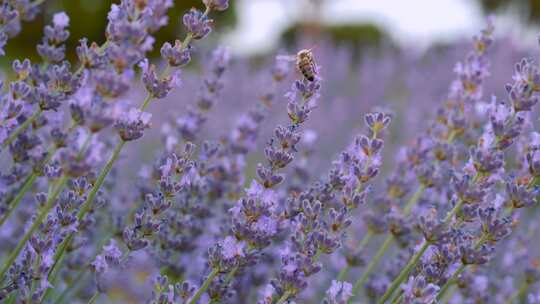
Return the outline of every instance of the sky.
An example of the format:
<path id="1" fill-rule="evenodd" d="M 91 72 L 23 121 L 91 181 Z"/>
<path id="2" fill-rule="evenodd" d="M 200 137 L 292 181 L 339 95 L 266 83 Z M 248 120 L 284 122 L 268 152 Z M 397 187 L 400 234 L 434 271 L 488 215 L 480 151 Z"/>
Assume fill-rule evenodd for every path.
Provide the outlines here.
<path id="1" fill-rule="evenodd" d="M 425 48 L 435 41 L 439 42 L 450 41 L 463 37 L 469 37 L 484 25 L 484 19 L 480 9 L 474 1 L 469 0 L 326 0 L 324 6 L 322 18 L 328 24 L 354 22 L 363 23 L 368 22 L 378 25 L 387 31 L 395 41 L 405 46 L 411 45 L 421 48 Z M 280 34 L 289 24 L 298 20 L 306 14 L 305 5 L 306 0 L 237 0 L 239 7 L 238 13 L 239 21 L 238 27 L 226 37 L 233 50 L 237 53 L 244 54 L 251 54 L 261 52 L 276 46 Z M 504 20 L 499 20 L 503 25 Z"/>

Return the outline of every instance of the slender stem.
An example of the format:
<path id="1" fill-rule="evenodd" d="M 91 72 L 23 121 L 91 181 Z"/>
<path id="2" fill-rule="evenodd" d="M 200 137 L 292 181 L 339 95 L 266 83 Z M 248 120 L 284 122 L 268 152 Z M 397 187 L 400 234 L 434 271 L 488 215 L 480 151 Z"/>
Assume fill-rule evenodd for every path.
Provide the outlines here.
<path id="1" fill-rule="evenodd" d="M 97 300 L 100 294 L 98 291 L 96 291 L 93 296 L 89 299 L 88 304 L 94 304 Z"/>
<path id="2" fill-rule="evenodd" d="M 455 283 L 458 276 L 465 270 L 466 266 L 465 264 L 462 264 L 452 275 L 446 282 L 441 289 L 440 289 L 438 294 L 437 295 L 437 300 L 441 300 L 450 287 Z"/>
<path id="3" fill-rule="evenodd" d="M 371 260 L 366 269 L 362 275 L 355 283 L 352 291 L 353 297 L 357 295 L 359 290 L 363 285 L 369 276 L 369 275 L 374 269 L 378 264 L 380 260 L 384 255 L 394 240 L 394 236 L 391 234 L 389 234 L 381 246 L 376 254 Z"/>
<path id="4" fill-rule="evenodd" d="M 456 288 L 451 288 L 454 286 L 450 286 L 452 287 L 449 287 L 449 291 L 446 292 L 445 296 L 442 297 L 440 301 L 441 304 L 448 304 L 452 296 L 452 295 L 456 290 Z"/>
<path id="5" fill-rule="evenodd" d="M 353 298 L 357 293 L 358 291 L 365 282 L 371 273 L 378 264 L 380 260 L 384 255 L 393 241 L 394 241 L 393 235 L 389 234 L 388 235 L 383 244 L 382 244 L 374 258 L 372 258 L 366 269 L 362 275 L 355 283 L 353 289 Z M 420 185 L 418 188 L 405 205 L 403 211 L 405 216 L 409 215 L 412 209 L 416 204 L 421 197 L 424 192 L 426 188 L 424 185 Z"/>
<path id="6" fill-rule="evenodd" d="M 447 215 L 444 219 L 443 224 L 446 225 L 450 222 L 450 221 L 457 213 L 461 208 L 463 206 L 464 202 L 463 200 L 459 200 L 457 204 L 454 207 Z"/>
<path id="7" fill-rule="evenodd" d="M 442 299 L 445 294 L 450 286 L 454 283 L 459 275 L 465 270 L 468 265 L 466 264 L 462 264 L 452 275 L 443 286 L 439 291 L 437 295 L 437 300 L 438 300 Z M 489 236 L 489 234 L 483 234 L 478 240 L 474 246 L 475 250 L 479 248 L 488 240 Z"/>
<path id="8" fill-rule="evenodd" d="M 94 199 L 108 174 L 111 170 L 115 161 L 117 160 L 124 145 L 125 145 L 126 141 L 121 140 L 116 146 L 111 156 L 103 169 L 100 173 L 94 185 L 90 191 L 85 201 L 82 205 L 77 215 L 79 222 L 84 216 L 91 208 Z"/>
<path id="9" fill-rule="evenodd" d="M 229 272 L 225 279 L 224 283 L 227 284 L 230 282 L 231 282 L 239 268 L 240 267 L 236 266 Z M 220 299 L 211 299 L 209 303 L 210 304 L 215 304 L 220 303 Z"/>
<path id="10" fill-rule="evenodd" d="M 414 255 L 406 266 L 401 271 L 398 276 L 392 283 L 381 299 L 378 303 L 382 304 L 390 298 L 394 292 L 408 276 L 410 271 L 414 268 L 426 250 L 429 246 L 429 242 L 424 241 L 424 244 L 420 250 Z M 459 200 L 458 202 L 446 216 L 443 221 L 443 225 L 447 225 L 461 208 L 464 204 L 463 200 Z M 476 180 L 478 175 L 473 179 Z"/>
<path id="11" fill-rule="evenodd" d="M 30 285 L 30 291 L 28 294 L 28 303 L 32 303 L 32 297 L 36 288 L 37 280 L 32 280 L 31 284 Z M 34 269 L 38 269 L 41 262 L 41 256 L 42 255 L 38 254 L 35 259 L 33 267 Z"/>
<path id="12" fill-rule="evenodd" d="M 368 277 L 374 269 L 378 264 L 380 260 L 384 255 L 393 241 L 394 241 L 394 237 L 390 234 L 388 235 L 383 244 L 382 244 L 374 258 L 371 260 L 366 269 L 360 278 L 356 282 L 353 289 L 353 295 L 356 295 L 359 289 L 364 284 Z M 403 211 L 404 215 L 409 215 L 412 209 L 416 204 L 421 197 L 424 192 L 426 188 L 424 185 L 420 185 L 418 188 L 405 205 Z"/>
<path id="13" fill-rule="evenodd" d="M 73 280 L 72 284 L 66 287 L 66 288 L 59 297 L 54 303 L 62 303 L 63 300 L 71 290 L 75 290 L 81 279 L 86 273 L 90 266 L 90 262 L 80 269 L 77 275 L 75 280 Z M 48 276 L 50 284 L 55 285 L 58 274 L 60 268 L 54 266 L 58 263 L 61 265 L 65 255 L 62 255 L 59 260 L 54 262 L 53 266 L 54 270 L 50 272 Z M 94 261 L 98 250 L 102 247 L 111 236 L 105 232 L 103 233 L 107 234 L 100 240 L 96 250 L 92 259 L 89 260 Z M 46 301 L 50 295 L 54 290 L 54 288 L 48 288 L 40 303 L 42 303 Z M 104 230 L 107 231 L 106 227 Z"/>
<path id="14" fill-rule="evenodd" d="M 86 272 L 82 270 L 80 270 L 78 274 L 73 281 L 72 285 L 66 287 L 62 292 L 56 299 L 53 303 L 63 303 L 65 298 L 68 296 L 71 291 L 76 290 L 76 289 L 78 285 L 82 280 Z"/>
<path id="15" fill-rule="evenodd" d="M 367 245 L 371 239 L 374 235 L 374 233 L 370 230 L 368 230 L 368 231 L 364 236 L 355 250 L 357 253 L 362 251 Z M 350 268 L 351 268 L 349 264 L 343 268 L 342 269 L 339 273 L 336 280 L 339 281 L 343 281 L 346 277 Z"/>
<path id="16" fill-rule="evenodd" d="M 34 171 L 30 176 L 28 176 L 25 182 L 15 197 L 8 205 L 8 210 L 0 220 L 0 228 L 5 222 L 11 215 L 18 206 L 26 194 L 37 178 L 38 176 Z M 49 149 L 48 154 L 44 161 L 45 164 L 49 162 L 52 158 L 58 149 L 55 145 Z M 73 125 L 68 129 L 68 134 L 74 129 L 75 125 Z M 88 147 L 84 146 L 82 152 Z M 89 141 L 89 138 L 86 139 Z"/>
<path id="17" fill-rule="evenodd" d="M 64 259 L 64 255 L 63 255 L 59 257 L 57 261 L 55 258 L 52 269 L 51 270 L 48 275 L 48 279 L 51 284 L 54 284 L 55 281 L 59 270 L 59 268 L 54 267 L 57 263 L 61 264 L 62 263 Z M 53 288 L 48 288 L 45 293 L 42 299 L 41 303 L 46 300 L 53 291 Z"/>
<path id="18" fill-rule="evenodd" d="M 225 283 L 228 284 L 230 282 L 231 282 L 239 268 L 238 266 L 237 266 L 233 268 L 232 271 L 229 272 L 225 279 Z"/>
<path id="19" fill-rule="evenodd" d="M 423 245 L 417 253 L 415 253 L 411 259 L 398 276 L 392 283 L 380 300 L 376 303 L 380 304 L 384 304 L 407 277 L 409 273 L 415 266 L 429 246 L 429 242 L 424 241 Z"/>
<path id="20" fill-rule="evenodd" d="M 0 278 L 3 278 L 9 268 L 18 256 L 20 252 L 24 247 L 29 239 L 36 229 L 40 226 L 42 222 L 48 214 L 55 204 L 56 200 L 58 196 L 62 191 L 68 179 L 66 175 L 62 175 L 62 176 L 58 182 L 57 186 L 50 197 L 48 199 L 45 206 L 41 211 L 38 216 L 34 221 L 32 225 L 19 242 L 16 247 L 11 253 L 7 259 L 4 265 L 0 271 Z"/>
<path id="21" fill-rule="evenodd" d="M 2 269 L 0 271 L 0 279 L 4 277 L 5 274 L 9 268 L 11 266 L 34 232 L 41 224 L 55 204 L 57 198 L 64 188 L 68 180 L 68 176 L 63 173 L 56 185 L 50 193 L 47 200 L 46 204 L 37 217 L 30 228 L 19 242 L 16 247 L 11 253 Z M 79 157 L 85 151 L 81 149 L 78 154 Z M 90 136 L 88 136 L 87 141 L 89 141 Z"/>
<path id="22" fill-rule="evenodd" d="M 140 110 L 142 111 L 147 110 L 145 109 L 149 106 L 151 99 L 152 101 L 152 96 L 149 92 L 143 101 L 142 106 L 141 104 Z"/>
<path id="23" fill-rule="evenodd" d="M 8 209 L 5 214 L 4 214 L 0 220 L 0 227 L 3 226 L 3 225 L 12 214 L 22 200 L 27 191 L 28 191 L 33 184 L 37 177 L 36 173 L 32 173 L 26 180 L 21 188 L 11 203 L 9 203 L 8 208 Z"/>
<path id="24" fill-rule="evenodd" d="M 337 281 L 344 281 L 346 279 L 348 272 L 350 268 L 350 266 L 348 265 L 344 267 L 343 267 L 338 274 L 338 276 L 336 278 Z"/>
<path id="25" fill-rule="evenodd" d="M 19 126 L 12 132 L 9 136 L 2 144 L 2 148 L 5 148 L 9 146 L 17 137 L 20 134 L 28 128 L 43 112 L 41 108 L 36 111 L 29 117 Z"/>
<path id="26" fill-rule="evenodd" d="M 512 304 L 517 300 L 521 299 L 525 295 L 529 285 L 527 281 L 525 279 L 520 286 L 520 288 L 510 296 L 506 302 L 508 304 Z"/>
<path id="27" fill-rule="evenodd" d="M 409 273 L 413 268 L 422 256 L 424 252 L 427 248 L 430 243 L 425 241 L 423 246 L 419 252 L 417 252 L 409 262 L 402 270 L 398 276 L 391 284 L 389 288 L 378 303 L 380 304 L 384 304 L 384 303 L 400 285 L 407 277 Z M 464 200 L 459 200 L 452 210 L 446 216 L 443 221 L 444 226 L 448 225 L 452 219 L 459 211 L 464 204 Z M 473 179 L 473 182 L 476 182 L 480 178 L 480 174 L 478 172 Z"/>
<path id="28" fill-rule="evenodd" d="M 359 244 L 356 249 L 356 251 L 360 251 L 363 250 L 373 236 L 375 234 L 370 230 L 369 230 Z"/>
<path id="29" fill-rule="evenodd" d="M 196 304 L 200 298 L 206 291 L 215 277 L 218 275 L 219 271 L 218 269 L 213 269 L 211 272 L 197 291 L 193 297 L 189 302 L 189 304 Z"/>
<path id="30" fill-rule="evenodd" d="M 458 134 L 458 132 L 457 132 L 453 130 L 452 130 L 448 137 L 446 141 L 448 143 L 452 143 L 455 138 Z"/>
<path id="31" fill-rule="evenodd" d="M 7 298 L 6 304 L 12 304 L 16 303 L 18 291 L 16 291 L 12 293 L 8 299 Z"/>
<path id="32" fill-rule="evenodd" d="M 291 293 L 290 291 L 286 291 L 278 300 L 276 303 L 277 304 L 281 304 L 285 303 L 285 300 L 286 302 L 289 297 L 290 297 Z"/>
<path id="33" fill-rule="evenodd" d="M 417 189 L 413 195 L 409 200 L 404 207 L 403 212 L 405 216 L 408 216 L 410 213 L 412 209 L 417 203 L 426 189 L 426 186 L 422 184 L 417 188 Z"/>
<path id="34" fill-rule="evenodd" d="M 98 192 L 106 177 L 112 168 L 113 164 L 117 159 L 126 141 L 121 140 L 119 144 L 117 144 L 111 157 L 98 177 L 87 198 L 81 207 L 77 215 L 77 216 L 80 221 L 90 209 L 91 204 Z M 68 236 L 60 245 L 54 257 L 55 262 L 49 273 L 49 275 L 62 263 L 58 263 L 59 259 L 64 255 L 66 250 L 73 239 L 75 233 L 71 232 Z M 149 93 L 148 93 L 139 109 L 143 112 L 148 107 L 153 96 Z M 191 34 L 188 34 L 182 43 L 182 47 L 187 47 L 193 38 Z M 205 16 L 209 14 L 210 10 L 208 6 L 204 13 Z M 169 65 L 167 65 L 165 72 L 169 72 Z M 107 45 L 108 41 L 104 44 Z"/>
<path id="35" fill-rule="evenodd" d="M 100 173 L 95 183 L 91 189 L 85 201 L 82 205 L 77 215 L 79 222 L 86 214 L 91 208 L 92 203 L 94 199 L 106 178 L 119 156 L 122 149 L 126 143 L 126 141 L 121 140 L 116 146 L 113 153 Z M 58 263 L 59 259 L 64 255 L 67 248 L 68 248 L 74 237 L 74 231 L 67 236 L 67 237 L 60 245 L 54 257 L 54 263 L 49 273 L 49 277 L 61 263 Z M 145 98 L 140 108 L 142 110 L 146 109 L 152 99 L 152 97 L 149 93 Z"/>
<path id="36" fill-rule="evenodd" d="M 79 222 L 84 216 L 91 208 L 92 203 L 106 177 L 112 168 L 113 164 L 117 159 L 122 149 L 126 142 L 122 140 L 117 145 L 114 150 L 112 155 L 103 169 L 100 173 L 94 185 L 90 191 L 86 199 L 82 205 L 77 215 Z M 74 237 L 74 233 L 72 231 L 66 238 L 59 246 L 56 253 L 55 252 L 54 261 L 55 261 L 49 273 L 49 277 L 58 271 L 57 268 L 61 263 L 59 262 L 62 258 Z"/>
<path id="37" fill-rule="evenodd" d="M 402 298 L 403 296 L 403 290 L 401 290 L 394 298 L 391 303 L 394 304 L 398 304 Z"/>
<path id="38" fill-rule="evenodd" d="M 81 160 L 83 156 L 83 152 L 87 150 L 92 142 L 93 135 L 91 134 L 87 136 L 87 137 L 83 143 L 80 150 L 82 152 L 78 153 L 77 158 L 79 160 Z"/>

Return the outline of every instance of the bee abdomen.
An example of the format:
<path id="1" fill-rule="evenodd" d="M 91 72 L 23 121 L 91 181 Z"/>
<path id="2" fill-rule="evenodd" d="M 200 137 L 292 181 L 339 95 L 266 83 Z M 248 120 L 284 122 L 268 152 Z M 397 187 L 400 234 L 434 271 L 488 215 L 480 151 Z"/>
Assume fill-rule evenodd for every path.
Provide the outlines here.
<path id="1" fill-rule="evenodd" d="M 310 72 L 305 71 L 304 70 L 303 75 L 307 80 L 311 82 L 315 80 L 314 75 L 309 73 Z"/>

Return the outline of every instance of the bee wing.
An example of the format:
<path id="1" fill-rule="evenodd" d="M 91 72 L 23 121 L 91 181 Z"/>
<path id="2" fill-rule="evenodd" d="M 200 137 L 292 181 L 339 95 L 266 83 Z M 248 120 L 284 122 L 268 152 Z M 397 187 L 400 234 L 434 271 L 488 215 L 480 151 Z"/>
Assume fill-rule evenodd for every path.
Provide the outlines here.
<path id="1" fill-rule="evenodd" d="M 296 61 L 296 56 L 292 55 L 277 55 L 276 58 L 277 60 L 284 61 L 289 61 L 291 62 Z"/>

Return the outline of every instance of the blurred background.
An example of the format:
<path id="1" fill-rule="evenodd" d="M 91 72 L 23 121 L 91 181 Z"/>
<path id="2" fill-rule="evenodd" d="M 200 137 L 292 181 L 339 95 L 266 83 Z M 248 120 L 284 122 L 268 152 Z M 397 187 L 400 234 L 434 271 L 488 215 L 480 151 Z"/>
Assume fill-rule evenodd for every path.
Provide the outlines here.
<path id="1" fill-rule="evenodd" d="M 221 34 L 218 38 L 222 43 L 230 45 L 235 53 L 248 56 L 267 54 L 285 42 L 290 45 L 300 37 L 310 39 L 315 43 L 323 38 L 329 39 L 338 44 L 347 44 L 355 47 L 354 52 L 360 52 L 364 46 L 374 47 L 382 44 L 415 49 L 424 51 L 431 47 L 444 45 L 470 36 L 482 27 L 485 14 L 493 14 L 497 16 L 498 36 L 507 35 L 519 38 L 521 44 L 529 46 L 536 41 L 534 37 L 540 21 L 540 0 L 440 0 L 436 1 L 426 0 L 395 1 L 389 0 L 371 1 L 353 0 L 231 0 L 231 9 L 214 18 Z M 43 24 L 49 22 L 53 13 L 60 10 L 65 10 L 72 19 L 70 27 L 71 36 L 69 45 L 72 57 L 74 52 L 73 48 L 81 37 L 88 37 L 90 41 L 104 42 L 104 32 L 106 17 L 111 4 L 120 1 L 102 0 L 46 0 L 43 6 L 45 14 L 41 14 L 32 22 L 24 25 L 23 32 L 10 42 L 7 49 L 8 56 L 1 59 L 4 64 L 15 57 L 35 57 L 35 42 L 41 40 Z M 173 40 L 181 33 L 181 26 L 177 23 L 182 14 L 191 7 L 201 7 L 201 1 L 196 0 L 175 1 L 175 8 L 170 11 L 170 25 L 158 33 L 157 46 L 166 40 Z"/>

